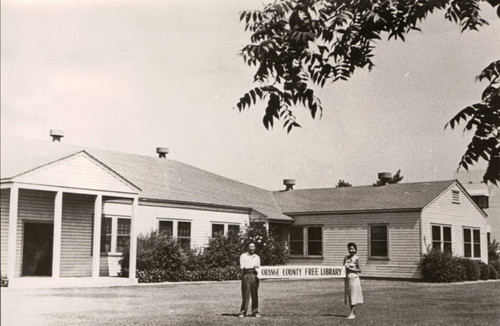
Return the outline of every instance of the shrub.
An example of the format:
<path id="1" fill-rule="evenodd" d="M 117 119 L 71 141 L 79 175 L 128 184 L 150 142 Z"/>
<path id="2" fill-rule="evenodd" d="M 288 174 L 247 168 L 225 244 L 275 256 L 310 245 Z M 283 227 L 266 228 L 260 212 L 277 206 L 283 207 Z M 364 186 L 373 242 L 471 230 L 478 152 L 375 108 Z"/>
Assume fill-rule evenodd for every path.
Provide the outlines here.
<path id="1" fill-rule="evenodd" d="M 285 240 L 271 232 L 268 233 L 264 226 L 258 223 L 252 223 L 239 233 L 231 233 L 226 236 L 219 234 L 210 239 L 208 245 L 204 250 L 184 248 L 172 238 L 163 233 L 153 232 L 138 237 L 137 246 L 137 256 L 136 275 L 140 283 L 174 281 L 231 280 L 240 279 L 239 256 L 246 250 L 248 242 L 254 242 L 256 246 L 256 252 L 260 256 L 262 265 L 280 265 L 286 263 L 288 250 Z M 120 276 L 128 277 L 129 271 L 129 250 L 127 247 L 123 253 L 123 257 L 120 262 L 121 266 Z"/>
<path id="2" fill-rule="evenodd" d="M 494 267 L 498 274 L 500 275 L 500 259 L 496 259 L 498 260 L 490 261 L 490 265 Z"/>
<path id="3" fill-rule="evenodd" d="M 288 248 L 286 244 L 286 240 L 281 237 L 278 233 L 273 232 L 273 230 L 267 231 L 263 223 L 253 222 L 248 226 L 246 227 L 244 231 L 240 234 L 242 247 L 242 252 L 244 252 L 250 242 L 254 242 L 256 246 L 256 252 L 260 257 L 262 265 L 283 265 L 287 263 L 288 259 Z"/>
<path id="4" fill-rule="evenodd" d="M 435 250 L 433 249 L 422 257 L 420 264 L 420 270 L 424 280 L 428 282 L 443 282 L 447 283 L 452 282 L 459 282 L 465 280 L 465 269 L 460 260 L 449 253 L 445 253 L 439 250 Z"/>
<path id="5" fill-rule="evenodd" d="M 496 270 L 492 265 L 488 265 L 489 271 L 489 279 L 498 279 L 499 277 L 499 275 Z"/>
<path id="6" fill-rule="evenodd" d="M 464 268 L 465 274 L 465 280 L 470 281 L 476 281 L 479 279 L 480 273 L 478 265 L 476 262 L 470 259 L 466 258 L 458 258 L 461 264 Z"/>
<path id="7" fill-rule="evenodd" d="M 488 265 L 483 262 L 479 262 L 478 267 L 479 265 L 480 276 L 478 277 L 482 280 L 488 280 L 490 274 L 489 269 L 489 265 Z"/>
<path id="8" fill-rule="evenodd" d="M 208 245 L 203 254 L 207 265 L 213 267 L 218 267 L 233 266 L 237 267 L 239 263 L 239 257 L 242 251 L 242 245 L 240 241 L 239 235 L 233 233 L 226 236 L 219 234 L 214 237 L 210 238 Z"/>
<path id="9" fill-rule="evenodd" d="M 0 287 L 8 287 L 9 281 L 7 275 L 1 274 L 1 278 Z"/>
<path id="10" fill-rule="evenodd" d="M 500 243 L 494 239 L 490 242 L 488 242 L 488 261 L 490 262 L 495 261 L 500 259 Z"/>
<path id="11" fill-rule="evenodd" d="M 136 271 L 142 271 L 146 270 L 151 271 L 152 275 L 157 275 L 157 270 L 161 270 L 167 274 L 171 274 L 181 269 L 183 261 L 186 261 L 186 255 L 183 248 L 176 241 L 169 237 L 164 233 L 152 232 L 146 235 L 139 235 L 137 242 L 137 250 Z M 128 277 L 129 259 L 129 248 L 127 247 L 123 253 L 123 258 L 120 260 L 121 270 L 120 276 Z"/>

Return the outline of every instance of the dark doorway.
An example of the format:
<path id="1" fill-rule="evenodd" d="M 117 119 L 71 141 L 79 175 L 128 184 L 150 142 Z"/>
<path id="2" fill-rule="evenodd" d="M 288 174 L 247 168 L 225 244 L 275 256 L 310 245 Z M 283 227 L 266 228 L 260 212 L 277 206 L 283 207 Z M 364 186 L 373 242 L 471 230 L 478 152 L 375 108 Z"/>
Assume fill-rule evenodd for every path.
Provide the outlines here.
<path id="1" fill-rule="evenodd" d="M 53 239 L 53 223 L 46 223 L 24 222 L 23 249 L 22 276 L 52 276 Z"/>

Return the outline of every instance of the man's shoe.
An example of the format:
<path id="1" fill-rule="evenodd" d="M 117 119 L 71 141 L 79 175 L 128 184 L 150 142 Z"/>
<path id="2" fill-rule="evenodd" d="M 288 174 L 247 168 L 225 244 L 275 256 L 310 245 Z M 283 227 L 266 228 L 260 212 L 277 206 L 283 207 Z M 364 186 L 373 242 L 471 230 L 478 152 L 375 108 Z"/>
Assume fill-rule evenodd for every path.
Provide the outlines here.
<path id="1" fill-rule="evenodd" d="M 239 314 L 238 316 L 239 318 L 243 318 L 246 316 L 243 314 Z"/>
<path id="2" fill-rule="evenodd" d="M 261 318 L 261 315 L 257 313 L 253 315 L 253 316 L 257 318 Z"/>

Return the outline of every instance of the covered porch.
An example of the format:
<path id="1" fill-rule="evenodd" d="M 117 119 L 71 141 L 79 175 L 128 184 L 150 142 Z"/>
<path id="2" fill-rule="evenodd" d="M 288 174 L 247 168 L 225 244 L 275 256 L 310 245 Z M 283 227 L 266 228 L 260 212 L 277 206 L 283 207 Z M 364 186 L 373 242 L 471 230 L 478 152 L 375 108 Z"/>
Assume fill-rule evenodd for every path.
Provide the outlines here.
<path id="1" fill-rule="evenodd" d="M 85 152 L 81 152 L 43 167 L 8 179 L 2 179 L 1 186 L 2 275 L 7 275 L 10 287 L 59 287 L 85 285 L 136 283 L 135 274 L 137 230 L 136 225 L 139 189 Z M 130 248 L 130 278 L 104 277 L 101 254 L 109 242 L 105 231 L 103 234 L 103 208 L 106 201 L 121 200 L 127 202 L 126 234 L 122 234 L 122 242 L 126 241 Z"/>

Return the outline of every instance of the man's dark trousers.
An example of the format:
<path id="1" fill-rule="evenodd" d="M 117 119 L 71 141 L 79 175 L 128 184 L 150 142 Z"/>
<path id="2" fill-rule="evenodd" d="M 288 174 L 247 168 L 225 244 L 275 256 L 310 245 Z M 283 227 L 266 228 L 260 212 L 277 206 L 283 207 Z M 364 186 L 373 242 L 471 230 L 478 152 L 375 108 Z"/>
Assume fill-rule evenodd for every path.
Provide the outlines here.
<path id="1" fill-rule="evenodd" d="M 257 272 L 253 269 L 246 269 L 243 271 L 242 284 L 242 303 L 240 313 L 246 315 L 248 308 L 250 297 L 252 302 L 252 314 L 258 314 L 258 294 L 259 280 L 257 276 Z"/>

